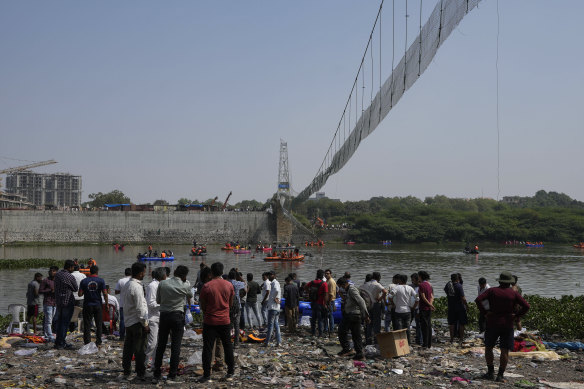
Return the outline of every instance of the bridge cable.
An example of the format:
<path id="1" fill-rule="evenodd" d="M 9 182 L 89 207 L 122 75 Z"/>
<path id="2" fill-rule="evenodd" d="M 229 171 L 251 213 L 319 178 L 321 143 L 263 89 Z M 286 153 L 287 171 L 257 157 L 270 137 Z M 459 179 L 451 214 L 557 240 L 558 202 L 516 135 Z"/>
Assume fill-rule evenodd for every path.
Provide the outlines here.
<path id="1" fill-rule="evenodd" d="M 497 200 L 499 200 L 500 192 L 500 132 L 499 109 L 499 46 L 500 24 L 499 4 L 499 0 L 497 0 L 496 5 L 497 16 L 496 55 L 496 115 L 497 137 Z"/>
<path id="2" fill-rule="evenodd" d="M 408 69 L 407 68 L 407 47 L 408 25 L 408 0 L 406 0 L 405 3 L 405 34 L 404 55 L 404 68 Z M 404 71 L 403 84 L 403 92 L 405 92 L 406 88 L 406 84 L 407 72 Z"/>
<path id="3" fill-rule="evenodd" d="M 394 82 L 394 78 L 395 60 L 395 0 L 393 0 L 392 9 L 392 66 L 391 79 L 390 84 L 391 88 L 390 107 L 393 107 Z"/>
<path id="4" fill-rule="evenodd" d="M 421 67 L 422 47 L 422 16 L 423 0 L 420 0 L 419 24 L 419 44 L 418 69 L 418 78 L 421 74 Z"/>

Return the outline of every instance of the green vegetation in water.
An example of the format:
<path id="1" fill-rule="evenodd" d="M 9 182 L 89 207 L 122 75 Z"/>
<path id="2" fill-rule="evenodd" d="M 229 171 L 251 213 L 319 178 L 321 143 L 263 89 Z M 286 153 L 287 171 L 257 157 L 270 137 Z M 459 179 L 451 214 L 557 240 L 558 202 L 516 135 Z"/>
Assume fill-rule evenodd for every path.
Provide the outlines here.
<path id="1" fill-rule="evenodd" d="M 383 240 L 408 243 L 433 242 L 502 242 L 506 240 L 535 241 L 570 243 L 584 241 L 584 202 L 577 201 L 564 194 L 540 190 L 532 197 L 506 197 L 500 201 L 482 198 L 474 199 L 453 199 L 442 196 L 428 197 L 423 200 L 413 197 L 395 198 L 374 197 L 367 201 L 343 202 L 326 199 L 305 202 L 294 209 L 295 215 L 304 215 L 300 220 L 323 218 L 329 226 L 345 223 L 351 226 L 346 238 L 361 243 L 377 243 Z"/>
<path id="2" fill-rule="evenodd" d="M 584 321 L 581 320 L 584 316 L 584 296 L 563 296 L 559 299 L 555 298 L 542 297 L 537 295 L 525 295 L 524 298 L 530 305 L 530 310 L 522 320 L 522 325 L 531 331 L 537 331 L 545 337 L 559 337 L 566 340 L 584 339 Z M 436 318 L 447 318 L 447 297 L 440 297 L 435 299 L 434 304 L 436 310 L 432 315 Z M 469 302 L 468 307 L 468 313 L 469 327 L 474 329 L 478 328 L 478 322 L 479 312 L 475 302 Z"/>
<path id="3" fill-rule="evenodd" d="M 64 265 L 64 260 L 53 259 L 39 258 L 29 258 L 27 259 L 4 259 L 0 260 L 0 270 L 30 269 L 31 268 L 47 268 L 47 269 L 51 266 L 56 266 L 60 268 Z"/>
<path id="4" fill-rule="evenodd" d="M 3 246 L 16 247 L 36 247 L 40 246 L 45 247 L 60 247 L 83 246 L 107 246 L 112 245 L 112 243 L 106 242 L 53 242 L 55 241 L 47 242 L 41 242 L 16 241 L 14 242 L 7 242 L 3 244 Z"/>

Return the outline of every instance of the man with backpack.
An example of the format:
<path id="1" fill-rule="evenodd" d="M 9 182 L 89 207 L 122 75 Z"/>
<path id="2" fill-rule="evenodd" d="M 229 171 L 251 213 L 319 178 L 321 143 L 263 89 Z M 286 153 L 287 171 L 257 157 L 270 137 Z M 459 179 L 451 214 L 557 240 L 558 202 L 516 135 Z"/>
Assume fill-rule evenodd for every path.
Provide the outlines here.
<path id="1" fill-rule="evenodd" d="M 350 329 L 355 352 L 354 360 L 365 360 L 363 353 L 363 345 L 361 329 L 361 322 L 363 318 L 365 323 L 369 324 L 370 320 L 368 311 L 358 289 L 353 284 L 349 284 L 346 278 L 341 278 L 336 282 L 340 291 L 342 289 L 346 297 L 344 306 L 343 319 L 339 326 L 339 331 L 338 335 L 342 348 L 338 355 L 343 357 L 352 355 L 353 351 L 350 349 L 350 345 L 348 339 L 348 332 Z"/>
<path id="2" fill-rule="evenodd" d="M 316 278 L 305 286 L 305 288 L 308 292 L 311 305 L 312 314 L 311 323 L 311 332 L 312 336 L 316 336 L 316 328 L 318 325 L 318 335 L 319 337 L 323 336 L 323 323 L 326 316 L 326 307 L 328 296 L 328 287 L 327 283 L 323 281 L 324 274 L 324 270 L 318 269 L 316 274 Z"/>

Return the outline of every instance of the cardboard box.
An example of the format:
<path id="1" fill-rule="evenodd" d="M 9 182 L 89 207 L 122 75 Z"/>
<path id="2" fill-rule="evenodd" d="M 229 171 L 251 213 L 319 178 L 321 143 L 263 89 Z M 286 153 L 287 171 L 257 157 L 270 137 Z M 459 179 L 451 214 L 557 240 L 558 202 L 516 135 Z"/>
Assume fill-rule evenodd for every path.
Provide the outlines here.
<path id="1" fill-rule="evenodd" d="M 409 345 L 407 340 L 406 329 L 399 330 L 377 334 L 377 339 L 380 350 L 381 356 L 385 358 L 391 358 L 409 354 L 410 352 Z"/>

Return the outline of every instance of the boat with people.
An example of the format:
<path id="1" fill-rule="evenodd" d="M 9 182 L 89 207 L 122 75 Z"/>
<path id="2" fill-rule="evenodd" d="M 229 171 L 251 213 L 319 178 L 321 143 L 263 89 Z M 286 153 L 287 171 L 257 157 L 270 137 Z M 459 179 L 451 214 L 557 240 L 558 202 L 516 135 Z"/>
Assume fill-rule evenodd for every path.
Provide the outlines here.
<path id="1" fill-rule="evenodd" d="M 193 256 L 203 256 L 207 255 L 207 251 L 205 246 L 200 246 L 198 247 L 193 247 L 190 252 L 190 255 Z"/>
<path id="2" fill-rule="evenodd" d="M 526 242 L 525 245 L 525 247 L 532 248 L 543 248 L 544 246 L 543 242 Z"/>
<path id="3" fill-rule="evenodd" d="M 320 247 L 324 247 L 325 245 L 324 241 L 320 240 L 314 241 L 305 241 L 305 246 L 307 247 L 311 246 L 309 247 L 315 246 Z"/>
<path id="4" fill-rule="evenodd" d="M 79 264 L 79 272 L 87 276 L 90 275 L 90 270 L 92 266 L 97 266 L 97 262 L 92 258 L 89 258 L 89 259 L 85 265 L 83 264 Z"/>
<path id="5" fill-rule="evenodd" d="M 478 245 L 476 245 L 472 248 L 471 248 L 468 246 L 465 247 L 463 251 L 466 254 L 479 254 L 479 249 Z"/>
<path id="6" fill-rule="evenodd" d="M 578 244 L 573 245 L 574 248 L 584 249 L 584 242 L 581 242 Z"/>
<path id="7" fill-rule="evenodd" d="M 266 246 L 261 244 L 257 244 L 255 249 L 257 253 L 258 252 L 264 252 L 271 251 L 274 249 L 270 246 Z"/>
<path id="8" fill-rule="evenodd" d="M 162 257 L 151 257 L 141 256 L 137 259 L 140 261 L 174 261 L 174 256 Z"/>
<path id="9" fill-rule="evenodd" d="M 392 241 L 390 240 L 385 240 L 380 243 L 383 245 L 392 245 Z"/>
<path id="10" fill-rule="evenodd" d="M 299 262 L 304 261 L 305 257 L 305 255 L 296 255 L 291 257 L 273 256 L 269 256 L 264 258 L 264 261 L 269 261 L 290 262 Z"/>

